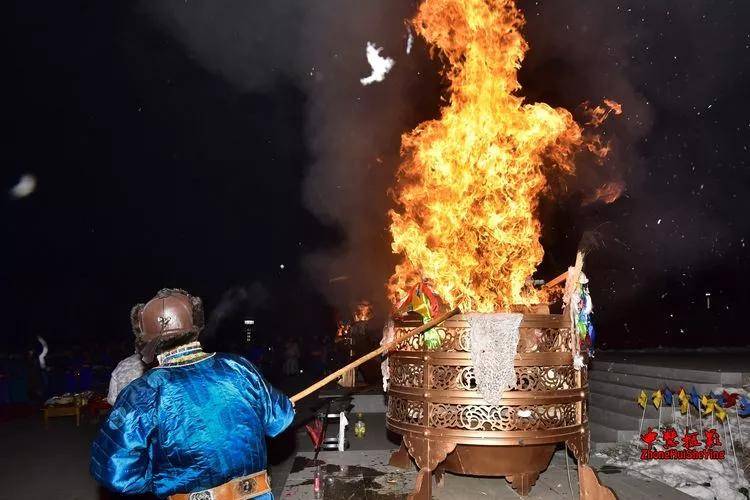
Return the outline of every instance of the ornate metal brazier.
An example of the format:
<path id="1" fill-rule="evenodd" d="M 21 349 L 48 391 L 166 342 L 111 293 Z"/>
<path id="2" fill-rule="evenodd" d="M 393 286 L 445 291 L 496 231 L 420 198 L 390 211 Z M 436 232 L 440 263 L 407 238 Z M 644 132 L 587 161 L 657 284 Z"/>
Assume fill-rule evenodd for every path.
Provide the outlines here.
<path id="1" fill-rule="evenodd" d="M 470 350 L 470 333 L 467 321 L 459 314 L 435 328 L 441 339 L 439 348 L 429 349 L 425 344 L 424 333 L 407 340 L 389 355 L 390 381 L 388 393 L 387 428 L 402 435 L 402 447 L 390 460 L 393 465 L 410 466 L 409 455 L 413 457 L 420 469 L 416 489 L 411 498 L 430 498 L 433 471 L 440 485 L 444 469 L 453 473 L 486 476 L 504 476 L 520 494 L 527 495 L 541 472 L 546 469 L 558 443 L 566 443 L 581 463 L 586 464 L 588 458 L 587 393 L 586 367 L 576 370 L 573 364 L 573 333 L 567 316 L 552 314 L 525 314 L 520 326 L 520 338 L 514 362 L 516 387 L 503 393 L 500 405 L 490 405 L 478 390 Z M 397 324 L 397 336 L 406 333 L 413 325 Z"/>

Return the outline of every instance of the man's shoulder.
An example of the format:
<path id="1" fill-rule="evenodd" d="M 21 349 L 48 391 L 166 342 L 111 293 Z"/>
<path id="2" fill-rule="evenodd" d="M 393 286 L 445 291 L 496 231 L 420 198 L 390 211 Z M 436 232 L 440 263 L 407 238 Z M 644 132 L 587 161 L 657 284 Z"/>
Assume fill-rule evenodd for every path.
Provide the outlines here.
<path id="1" fill-rule="evenodd" d="M 146 403 L 150 404 L 154 397 L 157 391 L 155 384 L 151 381 L 148 380 L 148 375 L 152 372 L 150 371 L 140 377 L 134 380 L 125 386 L 117 397 L 117 404 L 124 404 L 141 406 L 139 405 Z"/>
<path id="2" fill-rule="evenodd" d="M 237 354 L 217 352 L 214 356 L 215 361 L 221 363 L 226 363 L 232 365 L 237 365 L 241 366 L 245 368 L 251 368 L 253 367 L 252 363 L 245 358 Z"/>

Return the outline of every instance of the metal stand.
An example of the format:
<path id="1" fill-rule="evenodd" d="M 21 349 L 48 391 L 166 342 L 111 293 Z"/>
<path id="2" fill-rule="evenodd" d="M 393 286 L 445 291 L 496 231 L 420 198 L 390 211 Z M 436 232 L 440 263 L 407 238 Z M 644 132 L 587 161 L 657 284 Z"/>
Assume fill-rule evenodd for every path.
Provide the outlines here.
<path id="1" fill-rule="evenodd" d="M 346 429 L 348 425 L 348 420 L 346 417 L 345 412 L 342 411 L 338 413 L 327 413 L 324 418 L 324 426 L 327 430 L 328 425 L 332 423 L 338 423 L 338 431 L 336 436 L 324 438 L 321 445 L 321 450 L 333 451 L 331 450 L 345 451 L 349 446 L 349 442 L 346 436 Z"/>
<path id="2" fill-rule="evenodd" d="M 326 405 L 318 415 L 323 421 L 323 439 L 320 446 L 321 450 L 331 451 L 335 450 L 344 451 L 349 448 L 349 442 L 346 435 L 346 429 L 348 425 L 348 420 L 346 416 L 346 411 L 349 407 L 351 402 L 351 397 L 337 397 L 334 399 L 329 399 Z M 338 429 L 335 437 L 325 437 L 328 433 L 328 426 L 332 423 L 338 424 Z"/>

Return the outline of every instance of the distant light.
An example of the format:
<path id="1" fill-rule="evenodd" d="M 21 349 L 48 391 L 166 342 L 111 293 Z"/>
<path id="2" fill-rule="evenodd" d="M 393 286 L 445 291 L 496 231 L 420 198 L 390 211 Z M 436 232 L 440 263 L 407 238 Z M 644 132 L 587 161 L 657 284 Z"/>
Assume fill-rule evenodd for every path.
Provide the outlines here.
<path id="1" fill-rule="evenodd" d="M 244 320 L 244 324 L 247 325 L 254 325 L 254 320 L 249 319 L 245 319 L 247 320 Z"/>
<path id="2" fill-rule="evenodd" d="M 299 369 L 301 370 L 298 372 L 302 374 L 303 373 L 303 369 Z"/>
<path id="3" fill-rule="evenodd" d="M 285 269 L 285 265 L 283 264 L 282 263 L 279 267 L 281 268 L 279 269 L 283 269 L 281 270 Z"/>

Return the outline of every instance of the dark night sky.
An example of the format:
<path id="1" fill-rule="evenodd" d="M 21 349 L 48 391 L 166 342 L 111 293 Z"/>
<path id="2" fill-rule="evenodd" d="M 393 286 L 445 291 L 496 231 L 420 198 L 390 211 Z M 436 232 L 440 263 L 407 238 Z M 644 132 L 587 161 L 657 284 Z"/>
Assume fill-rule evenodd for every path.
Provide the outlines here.
<path id="1" fill-rule="evenodd" d="M 322 286 L 340 268 L 352 275 L 351 300 L 381 288 L 391 262 L 383 223 L 400 134 L 437 112 L 441 84 L 422 44 L 408 57 L 403 51 L 403 19 L 413 8 L 412 2 L 368 2 L 356 10 L 340 2 L 322 3 L 314 13 L 301 2 L 220 2 L 207 4 L 157 1 L 151 9 L 138 2 L 18 2 L 3 20 L 6 83 L 3 186 L 9 190 L 23 173 L 33 173 L 39 180 L 37 191 L 20 200 L 2 197 L 2 272 L 3 336 L 12 344 L 35 332 L 57 339 L 97 336 L 128 338 L 128 308 L 163 286 L 181 286 L 203 296 L 211 310 L 230 287 L 247 291 L 240 308 L 264 318 L 268 329 L 288 334 L 303 324 L 319 330 L 329 325 L 338 295 Z M 745 94 L 750 86 L 750 5 L 746 2 L 575 2 L 526 2 L 519 3 L 529 19 L 525 32 L 531 47 L 520 76 L 527 98 L 574 110 L 581 102 L 609 97 L 622 102 L 625 112 L 605 129 L 615 149 L 606 167 L 581 166 L 578 179 L 566 179 L 566 193 L 542 203 L 546 257 L 539 274 L 550 277 L 570 264 L 583 231 L 595 230 L 599 246 L 587 260 L 601 342 L 615 346 L 747 345 L 743 314 L 750 302 L 748 291 L 750 105 Z M 355 79 L 367 74 L 363 45 L 373 39 L 398 63 L 384 83 L 363 89 Z M 624 180 L 628 190 L 617 203 L 582 206 L 581 201 L 594 184 L 615 178 Z M 372 158 L 376 153 L 384 159 L 382 166 L 359 165 L 358 156 Z M 335 160 L 353 163 L 345 169 L 326 171 Z M 344 147 L 328 148 L 345 131 Z"/>

